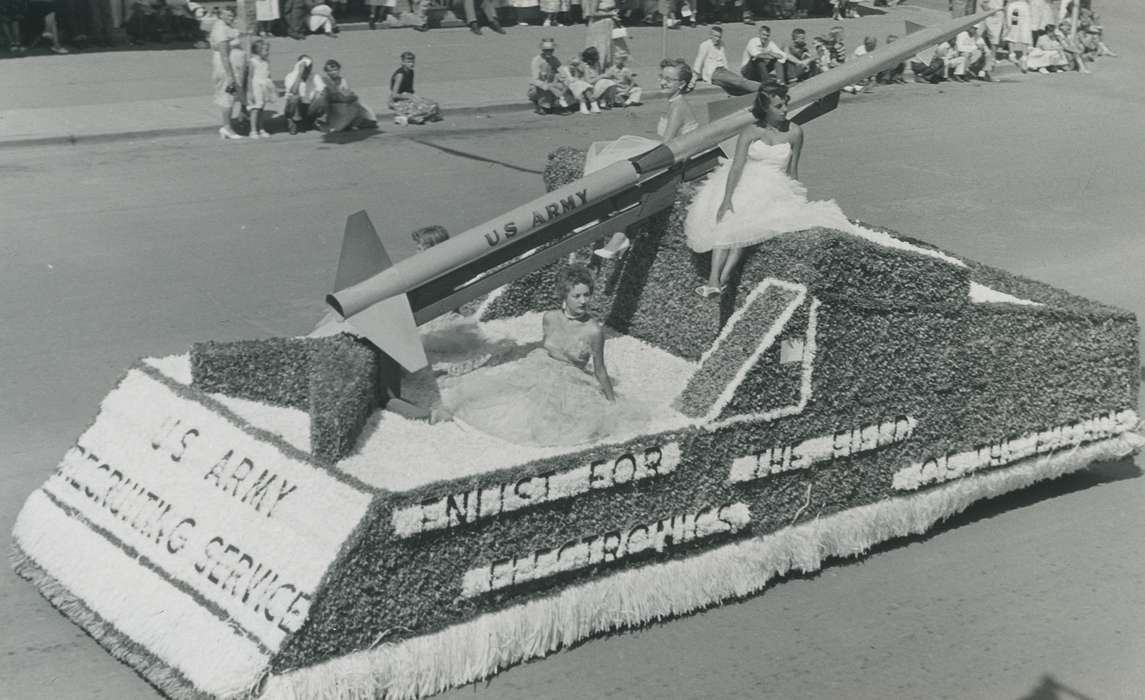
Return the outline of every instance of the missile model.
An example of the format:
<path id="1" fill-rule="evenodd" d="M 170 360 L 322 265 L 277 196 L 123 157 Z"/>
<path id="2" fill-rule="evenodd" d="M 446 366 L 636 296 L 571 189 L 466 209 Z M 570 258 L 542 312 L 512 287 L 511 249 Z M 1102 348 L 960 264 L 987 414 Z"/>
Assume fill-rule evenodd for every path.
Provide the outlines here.
<path id="1" fill-rule="evenodd" d="M 700 177 L 716 165 L 719 145 L 753 122 L 749 97 L 742 98 L 744 106 L 695 130 L 624 161 L 613 163 L 480 225 L 475 226 L 426 251 L 395 261 L 382 245 L 364 211 L 349 217 L 334 292 L 327 296 L 327 303 L 363 336 L 409 371 L 419 370 L 428 363 L 417 332 L 417 325 L 484 293 L 520 277 L 588 244 L 605 233 L 617 232 L 672 205 L 679 182 Z M 895 65 L 985 19 L 993 12 L 979 12 L 916 31 L 897 41 L 789 88 L 790 112 L 836 99 L 841 88 Z"/>

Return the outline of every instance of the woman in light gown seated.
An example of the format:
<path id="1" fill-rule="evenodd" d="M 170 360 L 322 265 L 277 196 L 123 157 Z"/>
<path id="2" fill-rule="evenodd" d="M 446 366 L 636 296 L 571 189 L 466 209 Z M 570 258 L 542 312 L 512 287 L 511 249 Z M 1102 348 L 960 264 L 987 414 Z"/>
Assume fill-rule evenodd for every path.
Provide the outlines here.
<path id="1" fill-rule="evenodd" d="M 694 130 L 699 126 L 694 109 L 685 96 L 693 84 L 693 72 L 684 59 L 664 60 L 661 65 L 660 88 L 669 94 L 667 113 L 660 116 L 657 127 L 658 140 L 634 135 L 624 135 L 613 141 L 593 143 L 586 156 L 584 171 L 586 175 L 613 163 L 628 159 L 646 152 L 663 143 Z M 606 245 L 596 250 L 595 254 L 606 259 L 614 258 L 624 253 L 631 244 L 624 232 L 616 232 Z"/>
<path id="2" fill-rule="evenodd" d="M 787 88 L 772 78 L 761 85 L 751 110 L 756 120 L 739 133 L 733 160 L 722 162 L 701 185 L 689 208 L 684 226 L 689 246 L 697 253 L 712 252 L 708 283 L 696 288 L 696 293 L 704 297 L 720 296 L 748 247 L 780 234 L 820 226 L 852 233 L 854 228 L 834 201 L 808 201 L 805 187 L 797 180 L 799 159 L 804 141 L 802 127 L 787 120 Z"/>
<path id="3" fill-rule="evenodd" d="M 583 265 L 571 265 L 561 274 L 559 288 L 562 309 L 545 312 L 543 319 L 543 347 L 534 350 L 521 360 L 481 369 L 459 377 L 447 377 L 441 381 L 442 403 L 454 419 L 478 430 L 516 444 L 544 446 L 585 444 L 613 435 L 636 432 L 648 422 L 647 412 L 639 404 L 616 396 L 604 359 L 604 334 L 602 325 L 589 314 L 589 304 L 594 287 L 592 274 Z"/>

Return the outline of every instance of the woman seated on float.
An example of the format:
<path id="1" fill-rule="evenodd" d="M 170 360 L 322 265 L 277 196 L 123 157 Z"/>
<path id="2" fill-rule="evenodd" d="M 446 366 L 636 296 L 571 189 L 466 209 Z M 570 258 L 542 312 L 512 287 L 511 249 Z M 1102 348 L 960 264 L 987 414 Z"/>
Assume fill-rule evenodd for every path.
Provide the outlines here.
<path id="1" fill-rule="evenodd" d="M 638 406 L 617 397 L 605 363 L 604 329 L 601 323 L 592 317 L 589 308 L 595 284 L 592 275 L 584 265 L 574 264 L 565 269 L 559 279 L 560 309 L 546 312 L 542 319 L 543 344 L 518 361 L 480 369 L 460 377 L 446 377 L 441 384 L 443 406 L 456 420 L 480 431 L 517 444 L 543 446 L 584 444 L 623 432 L 635 432 L 647 422 L 647 414 Z"/>
<path id="2" fill-rule="evenodd" d="M 657 127 L 658 140 L 632 135 L 622 136 L 614 141 L 594 143 L 590 148 L 585 161 L 584 173 L 588 174 L 612 164 L 644 153 L 663 143 L 695 130 L 699 125 L 694 109 L 684 95 L 693 87 L 693 71 L 683 59 L 667 59 L 661 62 L 660 88 L 669 95 L 668 109 L 659 119 Z M 600 257 L 610 259 L 622 254 L 631 246 L 625 232 L 616 232 L 606 245 L 593 252 Z"/>
<path id="3" fill-rule="evenodd" d="M 701 185 L 689 207 L 684 226 L 689 246 L 697 253 L 712 253 L 708 282 L 694 290 L 701 297 L 719 296 L 724 290 L 748 247 L 783 233 L 820 226 L 849 232 L 854 228 L 834 201 L 807 201 L 805 188 L 798 180 L 798 165 L 804 142 L 803 128 L 787 120 L 788 88 L 767 76 L 758 91 L 751 111 L 756 120 L 739 133 L 733 160 L 722 162 Z"/>

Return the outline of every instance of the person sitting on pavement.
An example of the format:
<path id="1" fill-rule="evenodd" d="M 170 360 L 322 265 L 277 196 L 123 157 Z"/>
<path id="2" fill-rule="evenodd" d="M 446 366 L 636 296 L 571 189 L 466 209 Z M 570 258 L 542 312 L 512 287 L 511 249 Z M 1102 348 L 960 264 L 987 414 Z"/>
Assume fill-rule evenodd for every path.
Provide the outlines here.
<path id="1" fill-rule="evenodd" d="M 214 102 L 221 110 L 221 127 L 218 132 L 223 139 L 238 139 L 242 137 L 236 133 L 233 127 L 233 112 L 236 101 L 243 101 L 246 95 L 242 93 L 238 80 L 245 74 L 246 56 L 240 44 L 240 31 L 233 26 L 235 19 L 235 12 L 228 7 L 221 10 L 218 21 L 213 24 L 208 39 L 212 49 L 212 77 L 214 84 Z"/>
<path id="2" fill-rule="evenodd" d="M 860 58 L 874 51 L 877 47 L 877 39 L 872 36 L 866 36 L 862 45 L 858 46 L 853 53 L 853 58 Z M 850 85 L 844 86 L 842 90 L 851 94 L 860 94 L 868 86 L 872 79 L 870 75 Z"/>
<path id="3" fill-rule="evenodd" d="M 946 80 L 947 70 L 947 65 L 945 57 L 949 54 L 949 46 L 943 42 L 935 46 L 918 53 L 910 62 L 910 66 L 915 78 L 915 82 L 923 82 L 936 84 Z"/>
<path id="4" fill-rule="evenodd" d="M 692 66 L 693 81 L 703 80 L 721 88 L 731 96 L 753 94 L 758 90 L 759 82 L 745 78 L 741 73 L 730 69 L 723 41 L 723 29 L 719 25 L 711 27 L 708 39 L 701 43 L 697 56 Z"/>
<path id="5" fill-rule="evenodd" d="M 787 61 L 782 64 L 782 82 L 787 83 L 799 82 L 807 79 L 819 73 L 818 57 L 807 43 L 807 35 L 804 29 L 797 27 L 792 31 L 791 40 L 782 50 L 788 57 Z"/>
<path id="6" fill-rule="evenodd" d="M 310 8 L 309 15 L 307 20 L 309 33 L 314 34 L 324 34 L 335 39 L 340 30 L 333 15 L 333 10 L 330 5 L 320 3 Z"/>
<path id="7" fill-rule="evenodd" d="M 827 65 L 820 68 L 833 68 L 846 62 L 847 57 L 843 26 L 836 25 L 830 29 L 826 37 L 822 38 L 822 41 L 829 54 L 829 61 Z"/>
<path id="8" fill-rule="evenodd" d="M 1094 57 L 1101 56 L 1118 57 L 1118 54 L 1111 50 L 1103 41 L 1103 28 L 1098 17 L 1094 15 L 1091 9 L 1082 7 L 1079 12 L 1078 34 L 1089 51 Z"/>
<path id="9" fill-rule="evenodd" d="M 642 89 L 637 83 L 635 79 L 636 74 L 627 65 L 629 55 L 626 49 L 619 49 L 615 51 L 613 63 L 604 73 L 605 77 L 615 82 L 614 98 L 613 102 L 614 106 L 637 106 L 642 104 Z"/>
<path id="10" fill-rule="evenodd" d="M 539 43 L 540 53 L 531 60 L 530 77 L 527 94 L 528 99 L 533 103 L 535 112 L 540 115 L 568 109 L 572 103 L 572 95 L 567 86 L 559 77 L 559 72 L 562 68 L 560 60 L 555 56 L 556 42 L 551 38 L 545 38 Z"/>
<path id="11" fill-rule="evenodd" d="M 740 72 L 744 79 L 756 82 L 761 82 L 765 75 L 776 74 L 776 66 L 781 66 L 787 60 L 787 56 L 771 38 L 771 31 L 769 26 L 761 25 L 758 30 L 758 35 L 749 40 L 742 55 Z"/>
<path id="12" fill-rule="evenodd" d="M 267 108 L 277 100 L 277 89 L 270 73 L 269 57 L 270 53 L 270 42 L 264 38 L 258 38 L 251 44 L 251 55 L 249 59 L 250 76 L 248 88 L 247 103 L 251 118 L 250 138 L 268 138 L 272 135 L 264 129 L 266 123 L 261 120 Z"/>
<path id="13" fill-rule="evenodd" d="M 315 76 L 318 90 L 311 103 L 310 111 L 318 126 L 328 133 L 376 127 L 377 120 L 372 110 L 363 104 L 351 88 L 348 82 L 341 74 L 341 65 L 337 60 L 331 59 L 324 64 L 324 72 Z"/>
<path id="14" fill-rule="evenodd" d="M 709 37 L 701 42 L 692 65 L 692 70 L 696 80 L 700 80 L 711 83 L 713 74 L 718 68 L 727 71 L 729 65 L 723 40 L 723 28 L 717 24 L 709 28 Z"/>
<path id="15" fill-rule="evenodd" d="M 966 69 L 961 79 L 967 80 L 971 77 L 976 77 L 987 82 L 994 81 L 991 74 L 994 64 L 993 55 L 978 30 L 977 26 L 971 26 L 957 35 L 955 39 L 955 50 L 962 59 Z"/>
<path id="16" fill-rule="evenodd" d="M 1027 63 L 1028 69 L 1043 74 L 1063 70 L 1068 67 L 1068 61 L 1062 46 L 1054 32 L 1055 27 L 1049 25 L 1044 27 L 1034 46 L 1029 52 Z"/>
<path id="17" fill-rule="evenodd" d="M 310 105 L 318 91 L 312 77 L 313 67 L 313 61 L 308 55 L 300 55 L 294 66 L 284 79 L 285 99 L 284 115 L 287 121 L 289 133 L 293 135 L 309 129 L 312 124 L 312 117 L 310 113 Z"/>
<path id="18" fill-rule="evenodd" d="M 895 66 L 885 69 L 877 74 L 875 79 L 878 84 L 902 84 L 906 82 L 904 75 L 906 66 L 905 62 L 900 62 Z M 889 34 L 886 38 L 885 43 L 889 45 L 897 41 L 897 35 Z"/>
<path id="19" fill-rule="evenodd" d="M 430 121 L 438 121 L 442 119 L 440 107 L 435 101 L 415 94 L 414 85 L 414 70 L 416 58 L 414 52 L 406 50 L 401 55 L 401 66 L 391 75 L 389 107 L 395 113 L 394 122 L 400 125 L 413 124 L 424 124 Z"/>
<path id="20" fill-rule="evenodd" d="M 1084 74 L 1092 73 L 1085 64 L 1084 49 L 1079 39 L 1081 35 L 1079 33 L 1076 38 L 1071 31 L 1071 25 L 1069 20 L 1062 20 L 1055 29 L 1053 33 L 1060 45 L 1068 67 Z"/>
<path id="21" fill-rule="evenodd" d="M 576 100 L 580 103 L 580 114 L 601 113 L 601 100 L 607 100 L 610 92 L 615 86 L 613 81 L 603 78 L 598 70 L 599 66 L 599 55 L 595 47 L 590 46 L 583 51 L 580 57 L 571 61 L 567 69 L 562 68 L 557 74 L 563 79 Z"/>

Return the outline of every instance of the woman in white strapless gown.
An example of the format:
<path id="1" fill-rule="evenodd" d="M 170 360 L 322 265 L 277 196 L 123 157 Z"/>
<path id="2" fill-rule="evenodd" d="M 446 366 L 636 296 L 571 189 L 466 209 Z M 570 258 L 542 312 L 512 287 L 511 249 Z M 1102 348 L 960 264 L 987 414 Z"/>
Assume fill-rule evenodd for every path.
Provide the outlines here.
<path id="1" fill-rule="evenodd" d="M 807 201 L 805 188 L 798 180 L 798 163 L 803 141 L 802 128 L 787 121 L 787 94 L 785 86 L 770 80 L 761 85 L 752 111 L 757 121 L 740 131 L 733 160 L 721 163 L 701 185 L 689 208 L 684 227 L 689 245 L 696 253 L 712 252 L 709 281 L 695 290 L 697 294 L 707 297 L 720 295 L 748 246 L 780 234 L 819 226 L 848 231 L 852 226 L 834 201 Z"/>

